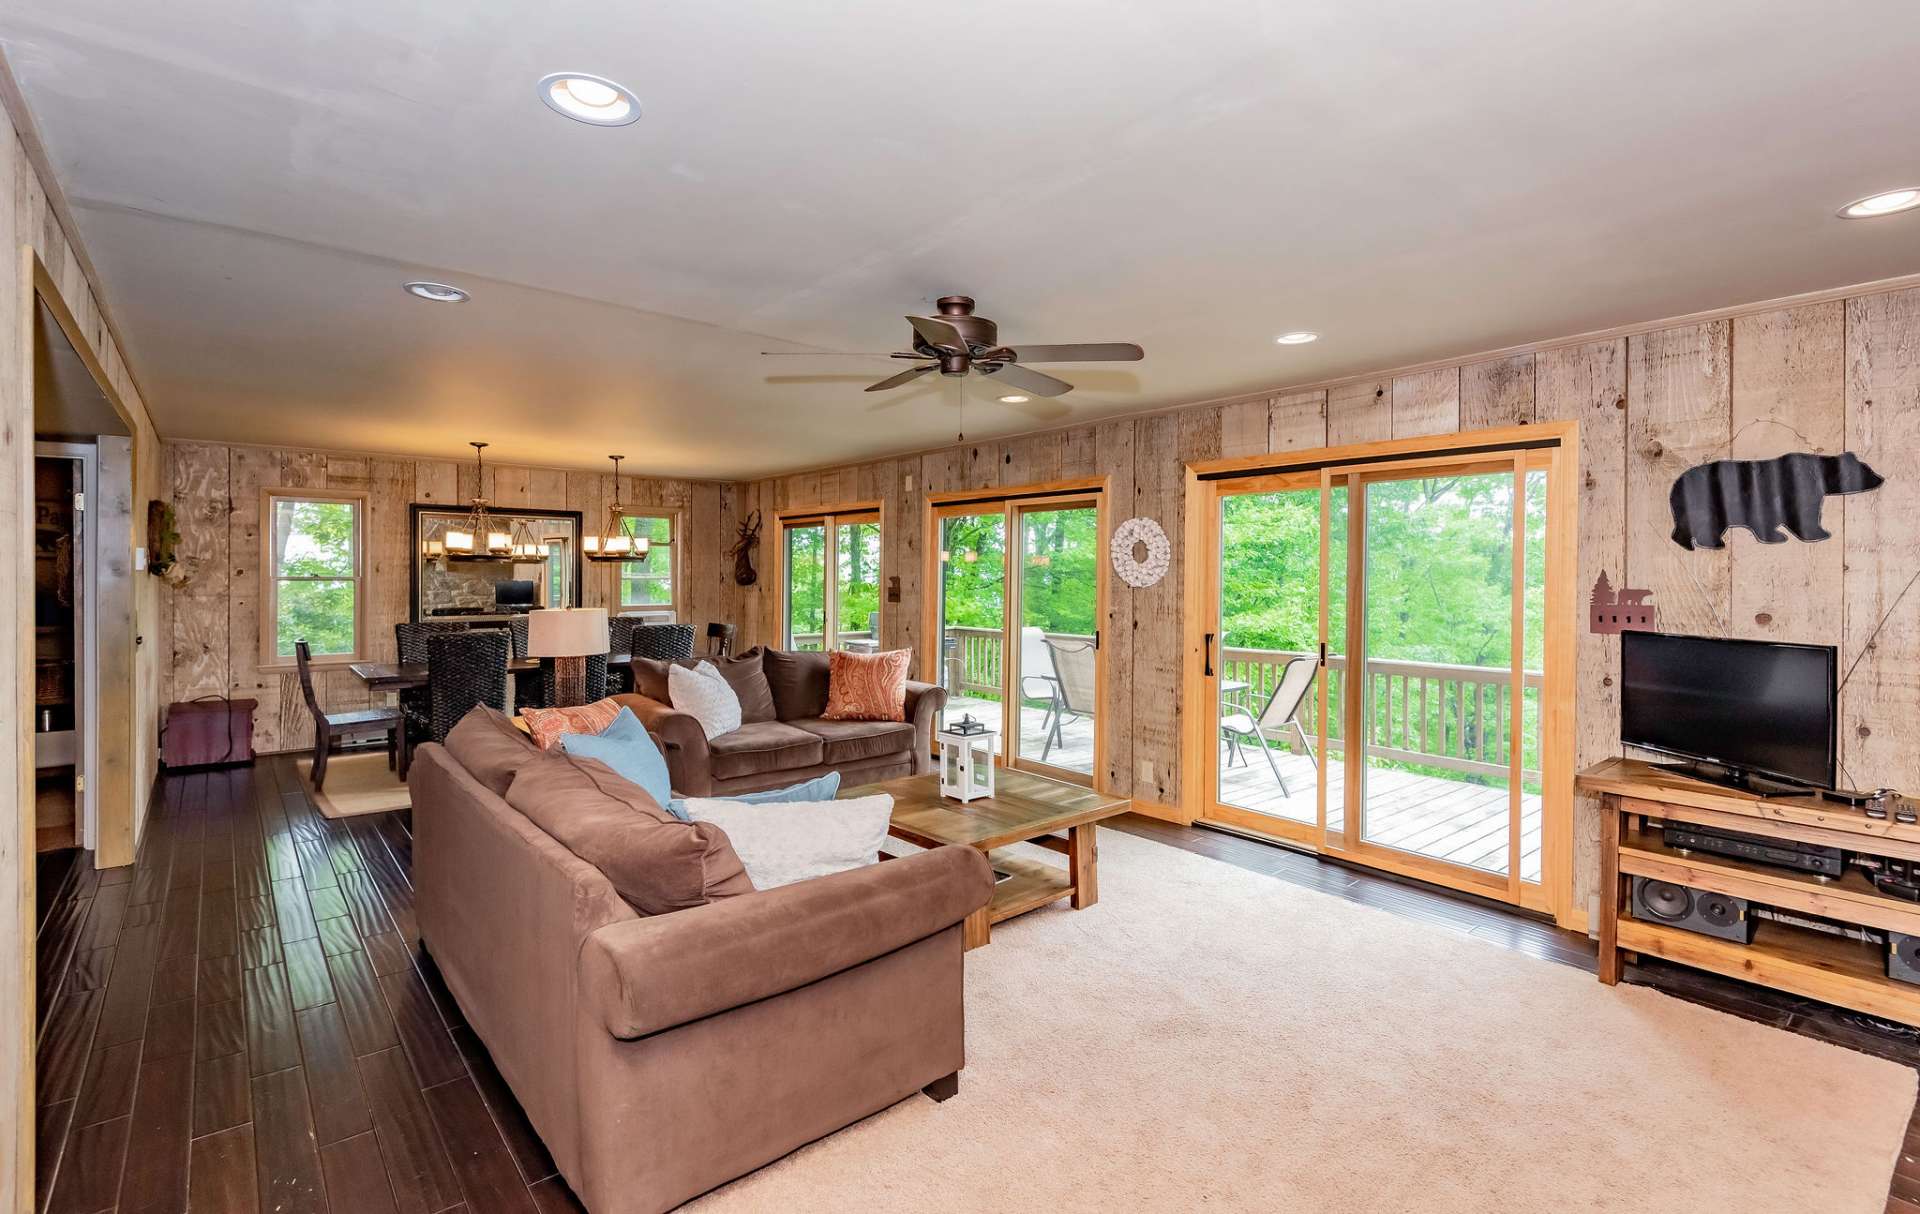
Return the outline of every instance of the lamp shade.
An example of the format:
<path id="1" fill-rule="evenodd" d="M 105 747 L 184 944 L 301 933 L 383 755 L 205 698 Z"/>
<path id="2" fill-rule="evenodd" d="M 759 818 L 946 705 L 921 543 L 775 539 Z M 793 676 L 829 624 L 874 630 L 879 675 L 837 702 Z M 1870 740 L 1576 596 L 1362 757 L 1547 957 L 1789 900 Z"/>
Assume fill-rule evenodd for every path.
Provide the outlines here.
<path id="1" fill-rule="evenodd" d="M 581 657 L 607 653 L 609 649 L 608 615 L 604 608 L 580 608 L 576 609 L 543 609 L 530 612 L 527 652 L 530 657 Z"/>

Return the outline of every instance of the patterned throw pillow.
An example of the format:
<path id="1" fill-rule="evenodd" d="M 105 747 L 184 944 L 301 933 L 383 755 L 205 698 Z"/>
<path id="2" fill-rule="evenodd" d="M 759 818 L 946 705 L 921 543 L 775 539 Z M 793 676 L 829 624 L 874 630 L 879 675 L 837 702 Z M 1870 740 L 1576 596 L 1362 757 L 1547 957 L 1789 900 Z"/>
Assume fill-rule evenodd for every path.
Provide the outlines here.
<path id="1" fill-rule="evenodd" d="M 610 697 L 585 706 L 552 708 L 522 708 L 519 713 L 526 721 L 530 735 L 542 750 L 551 749 L 564 733 L 585 734 L 599 734 L 614 722 L 623 706 Z"/>
<path id="2" fill-rule="evenodd" d="M 742 704 L 731 686 L 710 662 L 702 661 L 691 669 L 675 665 L 668 670 L 670 702 L 675 710 L 694 716 L 699 721 L 706 739 L 737 731 L 742 725 Z"/>
<path id="3" fill-rule="evenodd" d="M 905 691 L 912 650 L 903 649 L 863 655 L 834 649 L 830 654 L 828 703 L 822 715 L 824 719 L 867 721 L 904 721 Z"/>

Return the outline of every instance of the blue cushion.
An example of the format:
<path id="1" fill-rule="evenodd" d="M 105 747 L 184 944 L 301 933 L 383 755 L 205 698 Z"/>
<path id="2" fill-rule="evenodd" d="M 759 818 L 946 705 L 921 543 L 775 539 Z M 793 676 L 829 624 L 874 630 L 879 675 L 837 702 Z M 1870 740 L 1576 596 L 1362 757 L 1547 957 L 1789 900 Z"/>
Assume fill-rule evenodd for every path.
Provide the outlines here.
<path id="1" fill-rule="evenodd" d="M 666 761 L 648 732 L 629 708 L 623 707 L 613 722 L 600 735 L 563 733 L 559 743 L 566 753 L 601 761 L 619 775 L 640 787 L 664 807 L 671 800 L 671 781 Z"/>
<path id="2" fill-rule="evenodd" d="M 840 785 L 840 772 L 834 771 L 786 788 L 709 799 L 723 800 L 751 804 L 823 801 L 836 799 Z M 665 804 L 668 811 L 682 820 L 689 820 L 681 800 L 676 799 Z"/>

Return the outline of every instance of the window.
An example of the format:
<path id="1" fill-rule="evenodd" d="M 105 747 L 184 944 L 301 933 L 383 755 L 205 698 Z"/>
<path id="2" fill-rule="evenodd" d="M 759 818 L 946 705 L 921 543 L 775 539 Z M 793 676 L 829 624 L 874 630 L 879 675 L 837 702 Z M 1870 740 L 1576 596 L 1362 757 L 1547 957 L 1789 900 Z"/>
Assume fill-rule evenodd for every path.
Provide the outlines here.
<path id="1" fill-rule="evenodd" d="M 261 630 L 265 662 L 272 665 L 292 661 L 296 642 L 306 640 L 314 657 L 348 659 L 359 656 L 363 617 L 363 537 L 365 499 L 359 494 L 313 490 L 283 491 L 268 491 L 265 501 L 265 605 Z"/>
<path id="2" fill-rule="evenodd" d="M 879 641 L 881 538 L 881 517 L 870 509 L 862 512 L 816 514 L 782 520 L 785 619 L 784 640 L 787 649 L 816 650 L 840 648 L 864 652 L 876 651 Z"/>
<path id="3" fill-rule="evenodd" d="M 649 540 L 649 554 L 646 560 L 625 562 L 621 565 L 619 603 L 621 608 L 650 608 L 671 610 L 678 619 L 675 573 L 675 518 L 670 515 L 626 515 L 627 519 L 635 524 L 636 534 Z"/>

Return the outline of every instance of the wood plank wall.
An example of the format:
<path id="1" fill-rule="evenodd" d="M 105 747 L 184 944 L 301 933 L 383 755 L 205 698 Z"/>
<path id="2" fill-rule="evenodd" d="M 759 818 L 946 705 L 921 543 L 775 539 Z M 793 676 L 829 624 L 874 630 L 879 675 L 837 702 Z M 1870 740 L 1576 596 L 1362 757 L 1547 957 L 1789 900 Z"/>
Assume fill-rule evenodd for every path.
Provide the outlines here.
<path id="1" fill-rule="evenodd" d="M 1770 311 L 1403 375 L 1354 379 L 1332 387 L 1138 417 L 754 482 L 741 488 L 741 502 L 766 514 L 765 553 L 775 509 L 878 497 L 886 503 L 885 576 L 901 577 L 901 603 L 882 605 L 882 633 L 887 646 L 920 645 L 922 504 L 929 491 L 1016 486 L 1060 477 L 1111 477 L 1114 521 L 1147 514 L 1176 538 L 1173 572 L 1160 587 L 1134 591 L 1115 579 L 1109 599 L 1106 789 L 1165 806 L 1179 801 L 1183 466 L 1187 461 L 1563 419 L 1582 423 L 1578 610 L 1602 569 L 1615 585 L 1651 588 L 1664 630 L 1839 645 L 1843 672 L 1857 664 L 1842 696 L 1842 781 L 1920 791 L 1920 537 L 1920 478 L 1910 454 L 1920 447 L 1920 288 Z M 1853 450 L 1889 479 L 1877 493 L 1828 500 L 1826 543 L 1762 545 L 1736 530 L 1722 552 L 1685 552 L 1672 542 L 1667 490 L 1680 470 L 1707 459 Z M 1591 635 L 1582 622 L 1577 645 L 1577 762 L 1583 766 L 1618 751 L 1618 639 Z M 1585 906 L 1597 883 L 1597 813 L 1589 801 L 1575 806 L 1576 906 Z M 757 628 L 749 641 L 775 640 L 777 595 L 764 583 L 748 592 L 745 615 Z"/>
<path id="2" fill-rule="evenodd" d="M 136 508 L 133 544 L 144 544 L 144 502 L 161 495 L 159 442 L 87 274 L 8 113 L 0 108 L 0 345 L 0 550 L 9 597 L 0 615 L 0 690 L 8 742 L 0 748 L 0 1003 L 0 1103 L 11 1129 L 0 1137 L 0 1192 L 13 1208 L 32 1208 L 31 1116 L 16 1116 L 22 1100 L 31 1108 L 32 960 L 26 945 L 33 929 L 30 713 L 15 708 L 30 701 L 32 626 L 31 520 L 33 409 L 26 387 L 31 366 L 31 321 L 20 258 L 23 246 L 38 253 L 126 406 L 136 414 L 134 489 Z M 160 646 L 148 643 L 136 650 L 131 735 L 120 744 L 130 756 L 132 803 L 114 840 L 102 839 L 102 847 L 128 859 L 145 817 L 157 767 L 156 730 L 161 681 Z M 156 579 L 140 576 L 133 587 L 136 627 L 143 636 L 155 632 L 164 605 Z M 132 560 L 130 550 L 110 558 Z"/>
<path id="3" fill-rule="evenodd" d="M 472 463 L 178 441 L 163 444 L 181 538 L 180 555 L 195 572 L 190 584 L 172 591 L 171 627 L 162 639 L 170 658 L 169 703 L 213 696 L 255 699 L 254 747 L 260 753 L 311 746 L 311 724 L 294 670 L 260 664 L 262 492 L 274 488 L 342 488 L 366 492 L 369 504 L 366 532 L 368 569 L 366 637 L 369 660 L 394 659 L 394 624 L 409 618 L 410 504 L 417 502 L 462 504 L 477 491 Z M 700 627 L 710 620 L 737 620 L 741 605 L 724 552 L 734 529 L 735 486 L 715 482 L 623 476 L 621 501 L 638 508 L 678 509 L 682 528 L 676 544 L 684 619 Z M 498 507 L 580 510 L 589 528 L 603 522 L 612 491 L 611 474 L 490 464 L 480 491 Z M 325 708 L 336 711 L 371 706 L 365 686 L 346 669 L 321 671 L 315 682 Z M 613 569 L 588 563 L 584 568 L 582 602 L 588 606 L 611 606 Z"/>

